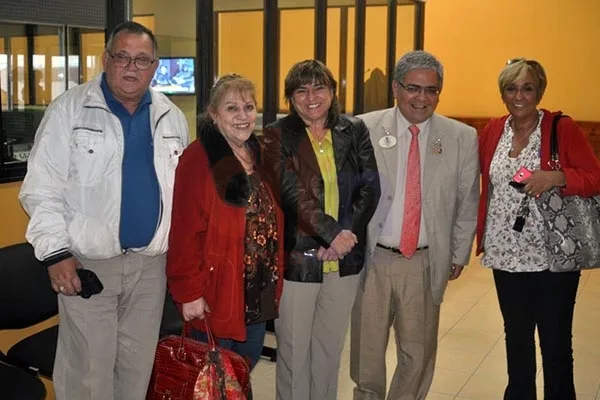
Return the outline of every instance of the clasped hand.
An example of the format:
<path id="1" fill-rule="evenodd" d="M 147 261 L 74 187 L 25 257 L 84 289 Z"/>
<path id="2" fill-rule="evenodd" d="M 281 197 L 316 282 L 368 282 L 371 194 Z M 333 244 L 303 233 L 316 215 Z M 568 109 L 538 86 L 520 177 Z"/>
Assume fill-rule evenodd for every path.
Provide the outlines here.
<path id="1" fill-rule="evenodd" d="M 341 259 L 351 251 L 358 242 L 356 235 L 349 230 L 342 230 L 334 239 L 331 243 L 329 248 L 327 249 L 320 247 L 317 253 L 317 259 L 323 261 L 335 261 Z"/>

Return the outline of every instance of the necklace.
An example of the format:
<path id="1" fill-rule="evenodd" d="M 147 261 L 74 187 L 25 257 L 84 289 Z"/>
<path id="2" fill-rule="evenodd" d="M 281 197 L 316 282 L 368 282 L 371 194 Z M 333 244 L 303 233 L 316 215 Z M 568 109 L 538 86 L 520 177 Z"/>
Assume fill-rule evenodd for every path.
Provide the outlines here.
<path id="1" fill-rule="evenodd" d="M 312 136 L 316 142 L 318 146 L 318 152 L 322 154 L 325 150 L 324 146 L 325 136 L 327 132 L 326 131 L 309 129 L 309 131 Z"/>
<path id="2" fill-rule="evenodd" d="M 317 141 L 319 149 L 319 153 L 324 153 L 325 149 L 324 151 L 323 142 L 321 141 Z"/>
<path id="3" fill-rule="evenodd" d="M 528 140 L 532 133 L 536 130 L 539 123 L 539 112 L 537 116 L 536 122 L 533 129 L 528 133 L 523 135 L 519 138 L 516 138 L 517 133 L 516 124 L 511 124 L 511 128 L 513 132 L 513 135 L 511 143 L 510 154 L 514 154 L 519 145 L 523 144 L 526 140 Z M 522 147 L 526 147 L 527 143 L 526 145 Z"/>
<path id="4" fill-rule="evenodd" d="M 241 149 L 237 149 L 232 146 L 232 150 L 237 159 L 239 160 L 246 173 L 251 174 L 254 169 L 252 158 L 250 153 L 248 149 L 244 145 Z M 246 154 L 242 154 L 242 152 L 245 153 Z"/>
<path id="5" fill-rule="evenodd" d="M 511 145 L 510 151 L 511 153 L 515 152 L 515 151 L 518 146 L 519 145 L 524 142 L 525 139 L 528 139 L 531 134 L 532 133 L 527 134 L 516 140 L 514 140 L 515 137 L 513 132 L 513 139 Z"/>

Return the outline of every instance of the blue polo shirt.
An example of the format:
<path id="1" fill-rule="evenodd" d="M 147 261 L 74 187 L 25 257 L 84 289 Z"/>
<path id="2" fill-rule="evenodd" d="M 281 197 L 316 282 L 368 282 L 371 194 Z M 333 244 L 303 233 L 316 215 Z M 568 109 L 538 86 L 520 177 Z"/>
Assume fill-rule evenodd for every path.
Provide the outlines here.
<path id="1" fill-rule="evenodd" d="M 105 74 L 102 75 L 101 87 L 107 104 L 112 113 L 117 116 L 122 126 L 124 146 L 122 168 L 122 190 L 120 222 L 119 232 L 121 247 L 125 249 L 143 247 L 147 246 L 154 236 L 159 221 L 161 205 L 160 200 L 160 189 L 154 165 L 154 154 L 152 132 L 150 122 L 150 105 L 152 101 L 150 92 L 147 90 L 133 115 L 114 97 L 107 84 Z"/>

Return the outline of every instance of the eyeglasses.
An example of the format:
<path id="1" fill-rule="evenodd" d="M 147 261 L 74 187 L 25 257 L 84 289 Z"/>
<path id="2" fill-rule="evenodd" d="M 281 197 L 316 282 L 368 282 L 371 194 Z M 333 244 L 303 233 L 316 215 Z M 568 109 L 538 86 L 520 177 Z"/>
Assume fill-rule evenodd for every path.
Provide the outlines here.
<path id="1" fill-rule="evenodd" d="M 119 53 L 120 54 L 114 54 L 107 53 L 112 58 L 114 65 L 121 68 L 125 68 L 129 66 L 131 62 L 140 70 L 146 70 L 150 68 L 150 67 L 156 60 L 150 58 L 146 56 L 137 57 L 133 58 L 127 55 Z"/>
<path id="2" fill-rule="evenodd" d="M 530 60 L 523 58 L 515 58 L 507 61 L 506 66 L 514 64 L 520 62 L 526 63 L 527 65 L 531 67 L 535 70 L 537 74 L 543 76 L 545 80 L 545 71 L 541 64 L 535 60 Z"/>
<path id="3" fill-rule="evenodd" d="M 397 82 L 409 95 L 414 96 L 419 95 L 417 94 L 424 93 L 428 97 L 433 98 L 439 95 L 440 92 L 440 88 L 436 86 L 429 86 L 425 87 L 417 85 L 411 84 L 406 85 L 401 82 Z"/>
<path id="4" fill-rule="evenodd" d="M 506 64 L 506 65 L 510 65 L 519 62 L 524 62 L 529 65 L 532 66 L 536 67 L 540 67 L 540 63 L 534 60 L 530 60 L 523 58 L 515 58 L 513 59 L 509 59 Z"/>

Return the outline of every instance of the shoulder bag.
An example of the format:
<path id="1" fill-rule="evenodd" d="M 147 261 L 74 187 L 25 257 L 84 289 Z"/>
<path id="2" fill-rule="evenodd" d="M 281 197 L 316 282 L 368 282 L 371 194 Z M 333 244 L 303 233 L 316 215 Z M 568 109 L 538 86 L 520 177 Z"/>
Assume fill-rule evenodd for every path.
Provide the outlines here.
<path id="1" fill-rule="evenodd" d="M 562 196 L 558 188 L 554 188 L 541 194 L 536 201 L 536 205 L 544 220 L 545 234 L 545 244 L 550 271 L 557 272 L 566 272 L 600 267 L 600 194 L 592 197 L 572 196 Z M 554 117 L 550 138 L 551 156 L 550 163 L 553 169 L 559 170 L 560 166 L 558 154 L 558 140 L 557 127 L 559 119 L 565 116 L 560 114 Z"/>

